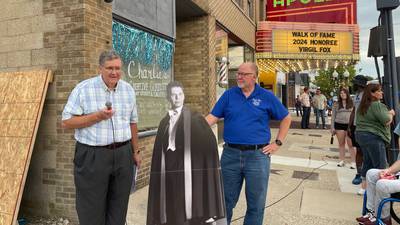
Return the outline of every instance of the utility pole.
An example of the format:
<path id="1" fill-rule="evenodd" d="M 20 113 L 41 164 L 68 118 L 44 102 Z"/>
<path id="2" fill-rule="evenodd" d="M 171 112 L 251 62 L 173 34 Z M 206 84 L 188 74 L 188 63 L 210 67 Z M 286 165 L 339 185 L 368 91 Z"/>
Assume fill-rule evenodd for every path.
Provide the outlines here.
<path id="1" fill-rule="evenodd" d="M 388 54 L 383 55 L 384 71 L 384 87 L 387 103 L 390 108 L 395 110 L 396 114 L 394 120 L 394 124 L 400 123 L 399 96 L 399 80 L 397 76 L 396 62 L 394 40 L 393 27 L 393 23 L 392 10 L 396 9 L 400 4 L 399 0 L 377 0 L 377 8 L 380 12 L 380 16 L 381 24 L 384 29 L 384 39 L 386 47 L 386 53 Z M 389 153 L 389 163 L 391 164 L 396 161 L 399 150 L 399 147 L 397 139 L 397 135 L 395 136 L 392 131 L 391 146 Z"/>

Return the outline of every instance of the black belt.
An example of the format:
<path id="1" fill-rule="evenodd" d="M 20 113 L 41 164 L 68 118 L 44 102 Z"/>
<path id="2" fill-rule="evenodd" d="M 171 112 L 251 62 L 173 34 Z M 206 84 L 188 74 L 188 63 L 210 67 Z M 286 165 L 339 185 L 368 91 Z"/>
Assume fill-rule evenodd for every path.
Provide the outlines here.
<path id="1" fill-rule="evenodd" d="M 239 144 L 235 144 L 225 143 L 226 146 L 238 149 L 242 151 L 253 150 L 257 150 L 262 148 L 268 145 L 269 144 L 263 144 L 251 145 Z"/>
<path id="2" fill-rule="evenodd" d="M 114 149 L 119 148 L 131 142 L 129 141 L 131 140 L 126 140 L 128 141 L 120 142 L 115 142 L 108 145 L 100 146 L 94 146 L 85 144 L 78 142 L 81 144 L 88 147 L 99 148 Z"/>

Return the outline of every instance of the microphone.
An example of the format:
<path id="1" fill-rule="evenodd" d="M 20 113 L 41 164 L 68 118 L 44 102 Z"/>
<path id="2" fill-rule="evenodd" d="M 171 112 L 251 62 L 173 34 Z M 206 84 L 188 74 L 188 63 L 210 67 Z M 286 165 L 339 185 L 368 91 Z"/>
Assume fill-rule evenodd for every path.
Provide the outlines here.
<path id="1" fill-rule="evenodd" d="M 107 108 L 107 110 L 111 110 L 112 108 L 112 103 L 109 101 L 108 100 L 105 104 L 105 105 Z"/>

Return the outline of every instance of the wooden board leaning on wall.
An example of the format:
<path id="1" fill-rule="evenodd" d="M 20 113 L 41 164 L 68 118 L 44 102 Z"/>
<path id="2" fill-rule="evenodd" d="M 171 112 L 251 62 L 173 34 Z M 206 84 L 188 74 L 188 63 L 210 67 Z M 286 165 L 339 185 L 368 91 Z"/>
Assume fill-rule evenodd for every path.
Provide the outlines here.
<path id="1" fill-rule="evenodd" d="M 28 71 L 20 72 L 0 73 L 0 176 L 0 225 L 12 225 L 16 221 L 23 192 L 26 178 L 40 120 L 49 83 L 52 81 L 52 73 L 48 70 L 42 70 L 40 71 Z"/>

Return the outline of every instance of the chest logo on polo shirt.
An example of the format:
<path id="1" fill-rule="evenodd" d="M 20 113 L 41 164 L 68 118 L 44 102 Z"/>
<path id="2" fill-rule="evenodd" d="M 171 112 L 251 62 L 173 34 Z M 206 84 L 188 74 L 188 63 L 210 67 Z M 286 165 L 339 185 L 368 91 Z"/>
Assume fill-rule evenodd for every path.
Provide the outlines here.
<path id="1" fill-rule="evenodd" d="M 261 102 L 261 99 L 259 99 L 253 98 L 252 100 L 252 104 L 256 106 L 259 106 Z"/>

